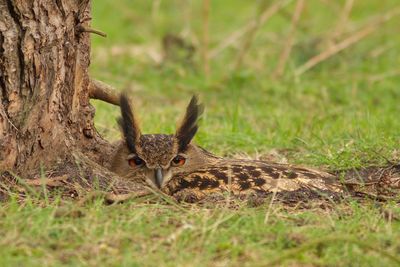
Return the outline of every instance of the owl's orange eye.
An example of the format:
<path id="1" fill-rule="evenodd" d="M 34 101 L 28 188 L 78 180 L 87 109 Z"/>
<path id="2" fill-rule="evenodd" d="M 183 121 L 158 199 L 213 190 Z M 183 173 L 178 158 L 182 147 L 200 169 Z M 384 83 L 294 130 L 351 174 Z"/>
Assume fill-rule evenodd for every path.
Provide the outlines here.
<path id="1" fill-rule="evenodd" d="M 186 160 L 185 158 L 179 155 L 175 157 L 172 161 L 172 165 L 175 166 L 181 166 L 185 164 Z"/>
<path id="2" fill-rule="evenodd" d="M 128 160 L 128 162 L 131 167 L 135 167 L 142 166 L 144 163 L 144 161 L 140 158 L 136 156 Z"/>

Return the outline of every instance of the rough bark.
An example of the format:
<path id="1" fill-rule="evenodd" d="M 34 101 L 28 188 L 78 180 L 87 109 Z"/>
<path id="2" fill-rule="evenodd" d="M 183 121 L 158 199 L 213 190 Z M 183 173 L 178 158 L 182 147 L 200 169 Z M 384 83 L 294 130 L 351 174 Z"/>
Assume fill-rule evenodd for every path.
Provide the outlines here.
<path id="1" fill-rule="evenodd" d="M 94 109 L 89 102 L 89 82 L 88 69 L 90 62 L 90 40 L 89 33 L 83 30 L 89 27 L 90 18 L 90 1 L 62 0 L 0 0 L 0 144 L 0 171 L 8 170 L 27 178 L 35 175 L 41 169 L 51 169 L 57 166 L 72 164 L 82 156 L 82 163 L 88 160 L 104 165 L 111 146 L 101 138 L 95 129 L 93 121 Z"/>

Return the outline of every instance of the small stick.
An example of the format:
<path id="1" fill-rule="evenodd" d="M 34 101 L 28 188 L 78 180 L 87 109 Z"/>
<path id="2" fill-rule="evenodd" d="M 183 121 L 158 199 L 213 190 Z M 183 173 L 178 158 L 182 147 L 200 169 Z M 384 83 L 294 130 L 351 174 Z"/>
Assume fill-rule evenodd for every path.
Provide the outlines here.
<path id="1" fill-rule="evenodd" d="M 349 47 L 358 42 L 377 30 L 381 24 L 386 22 L 395 16 L 399 14 L 400 9 L 398 8 L 391 12 L 389 12 L 380 17 L 378 21 L 374 21 L 374 22 L 367 25 L 363 28 L 359 30 L 352 35 L 346 38 L 340 42 L 330 47 L 326 50 L 310 59 L 305 63 L 301 66 L 296 69 L 295 74 L 297 76 L 299 76 L 317 65 L 327 59 L 341 51 Z"/>
<path id="2" fill-rule="evenodd" d="M 300 67 L 296 69 L 295 74 L 297 77 L 315 66 L 321 62 L 327 59 L 348 47 L 356 43 L 366 37 L 377 29 L 375 26 L 369 26 L 357 32 L 353 35 L 338 43 L 330 47 L 326 50 L 310 59 Z"/>
<path id="3" fill-rule="evenodd" d="M 296 4 L 295 10 L 293 14 L 291 24 L 291 28 L 285 44 L 279 59 L 279 61 L 275 71 L 274 76 L 278 77 L 282 75 L 284 71 L 285 67 L 286 64 L 291 52 L 293 45 L 294 38 L 297 28 L 299 19 L 304 8 L 304 0 L 298 0 Z"/>
<path id="4" fill-rule="evenodd" d="M 51 178 L 40 178 L 30 179 L 26 181 L 26 184 L 30 186 L 48 186 L 53 187 L 62 186 L 64 181 L 65 181 L 68 179 L 68 175 L 64 175 L 60 176 Z"/>
<path id="5" fill-rule="evenodd" d="M 210 4 L 210 0 L 203 0 L 202 18 L 203 18 L 202 46 L 202 52 L 203 70 L 206 76 L 208 76 L 210 71 L 209 66 L 209 55 L 208 51 L 209 41 L 209 24 Z"/>
<path id="6" fill-rule="evenodd" d="M 81 24 L 78 28 L 79 31 L 82 32 L 87 32 L 96 34 L 101 36 L 105 38 L 106 36 L 107 38 L 107 34 L 98 30 L 93 29 L 82 25 Z"/>
<path id="7" fill-rule="evenodd" d="M 117 90 L 111 86 L 103 82 L 94 79 L 90 79 L 89 88 L 89 97 L 93 99 L 98 99 L 106 102 L 111 104 L 119 106 L 119 94 Z"/>

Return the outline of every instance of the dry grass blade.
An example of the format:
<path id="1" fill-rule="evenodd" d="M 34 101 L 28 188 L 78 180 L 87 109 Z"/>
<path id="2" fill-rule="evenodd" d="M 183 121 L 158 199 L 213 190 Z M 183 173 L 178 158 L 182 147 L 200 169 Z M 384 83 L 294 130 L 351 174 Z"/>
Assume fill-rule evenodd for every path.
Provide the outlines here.
<path id="1" fill-rule="evenodd" d="M 341 6 L 340 5 L 339 1 L 325 0 L 319 0 L 319 1 L 327 6 L 328 6 L 329 9 L 333 9 L 335 11 L 339 11 Z"/>
<path id="2" fill-rule="evenodd" d="M 274 76 L 280 76 L 283 74 L 286 64 L 287 61 L 290 55 L 290 53 L 292 49 L 294 38 L 297 28 L 300 17 L 302 12 L 304 8 L 304 0 L 298 0 L 296 4 L 295 10 L 293 14 L 291 24 L 291 28 L 283 49 L 279 59 L 277 67 L 275 71 Z"/>
<path id="3" fill-rule="evenodd" d="M 276 197 L 277 191 L 278 193 L 280 179 L 281 179 L 282 174 L 281 172 L 277 180 L 276 181 L 276 188 L 273 192 L 268 208 L 267 212 L 266 212 L 264 220 L 264 224 L 267 224 L 272 208 L 273 203 Z"/>
<path id="4" fill-rule="evenodd" d="M 375 75 L 372 76 L 368 78 L 368 82 L 372 84 L 378 82 L 385 80 L 391 77 L 400 76 L 400 69 L 396 69 L 396 70 L 391 71 Z"/>
<path id="5" fill-rule="evenodd" d="M 39 178 L 28 180 L 25 181 L 27 185 L 32 186 L 46 186 L 55 187 L 64 185 L 64 181 L 65 183 L 67 181 L 69 176 L 67 175 L 63 175 L 61 176 L 50 178 Z"/>
<path id="6" fill-rule="evenodd" d="M 146 187 L 146 189 L 150 191 L 150 192 L 166 202 L 167 203 L 179 210 L 185 213 L 188 213 L 189 211 L 176 202 L 176 200 L 172 197 L 159 190 L 156 190 L 150 187 Z"/>
<path id="7" fill-rule="evenodd" d="M 79 200 L 78 205 L 79 206 L 83 206 L 89 203 L 98 198 L 104 199 L 106 202 L 111 203 L 120 203 L 126 201 L 135 199 L 151 195 L 151 192 L 147 190 L 143 190 L 141 191 L 130 193 L 121 193 L 123 194 L 112 193 L 101 191 L 95 191 L 89 192 L 83 195 L 83 197 Z"/>
<path id="8" fill-rule="evenodd" d="M 106 194 L 105 199 L 113 203 L 118 203 L 133 199 L 139 198 L 145 196 L 151 195 L 151 193 L 149 191 L 145 190 L 142 191 L 133 193 L 120 194 L 110 193 Z"/>
<path id="9" fill-rule="evenodd" d="M 18 187 L 19 191 L 22 192 L 27 193 L 34 197 L 39 198 L 39 194 L 37 193 L 35 189 L 33 189 L 28 183 L 27 185 L 27 180 L 20 177 L 14 173 L 10 172 L 10 175 L 14 178 L 18 185 L 20 185 L 23 187 Z"/>
<path id="10" fill-rule="evenodd" d="M 352 10 L 354 5 L 354 0 L 346 0 L 346 1 L 340 15 L 332 35 L 331 34 L 330 39 L 331 41 L 340 36 L 343 34 L 344 27 L 348 21 Z"/>
<path id="11" fill-rule="evenodd" d="M 394 17 L 400 14 L 400 8 L 397 8 L 379 17 L 378 20 L 368 24 L 351 35 L 338 43 L 331 46 L 326 50 L 308 60 L 308 61 L 301 66 L 296 69 L 295 74 L 297 76 L 299 76 L 317 65 L 322 62 L 338 53 L 347 48 L 355 44 L 377 30 L 382 24 L 388 21 Z"/>
<path id="12" fill-rule="evenodd" d="M 253 19 L 245 25 L 239 29 L 232 33 L 221 42 L 218 46 L 211 50 L 209 55 L 210 59 L 215 57 L 220 54 L 223 50 L 232 45 L 236 43 L 238 39 L 242 38 L 244 36 L 254 28 L 257 23 L 257 19 Z M 264 10 L 259 17 L 259 27 L 263 24 L 271 17 L 284 7 L 288 5 L 293 0 L 287 0 L 285 1 L 279 1 L 268 9 Z"/>
<path id="13" fill-rule="evenodd" d="M 251 47 L 257 31 L 261 26 L 264 23 L 271 17 L 279 11 L 283 6 L 282 2 L 278 0 L 278 2 L 271 6 L 267 7 L 262 11 L 259 12 L 255 20 L 254 20 L 246 34 L 246 37 L 240 50 L 237 57 L 236 61 L 234 65 L 234 70 L 238 70 L 242 64 L 244 57 Z M 260 7 L 262 8 L 265 6 L 261 5 Z"/>

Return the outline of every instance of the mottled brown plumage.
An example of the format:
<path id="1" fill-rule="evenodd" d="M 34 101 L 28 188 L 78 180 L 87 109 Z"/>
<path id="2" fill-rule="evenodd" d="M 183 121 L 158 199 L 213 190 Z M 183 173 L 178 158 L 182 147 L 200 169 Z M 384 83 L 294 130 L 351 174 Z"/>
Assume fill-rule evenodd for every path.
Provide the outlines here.
<path id="1" fill-rule="evenodd" d="M 202 112 L 202 106 L 198 104 L 197 98 L 193 97 L 188 106 L 184 117 L 175 134 L 168 135 L 162 134 L 142 135 L 134 118 L 132 110 L 127 97 L 124 95 L 120 98 L 122 118 L 120 123 L 124 134 L 125 140 L 120 143 L 113 159 L 112 170 L 127 179 L 143 182 L 179 199 L 187 201 L 198 201 L 210 195 L 228 192 L 232 195 L 240 196 L 252 194 L 265 196 L 273 192 L 295 194 L 300 195 L 305 198 L 316 197 L 326 197 L 331 198 L 336 197 L 343 192 L 343 187 L 334 176 L 326 172 L 295 166 L 271 163 L 255 160 L 228 159 L 218 157 L 191 142 L 198 128 L 197 121 Z"/>
<path id="2" fill-rule="evenodd" d="M 175 175 L 163 189 L 167 193 L 181 200 L 190 201 L 198 201 L 211 194 L 217 194 L 227 192 L 235 196 L 252 195 L 265 196 L 273 192 L 279 193 L 283 192 L 301 194 L 305 199 L 311 195 L 318 198 L 337 198 L 343 191 L 342 187 L 335 176 L 321 171 L 295 166 L 252 160 L 228 159 L 219 159 L 214 162 L 188 173 L 180 173 Z"/>
<path id="3" fill-rule="evenodd" d="M 124 136 L 125 140 L 121 141 L 117 148 L 111 164 L 111 170 L 126 178 L 146 183 L 157 188 L 163 188 L 170 179 L 177 173 L 191 171 L 210 163 L 217 158 L 196 145 L 191 144 L 191 140 L 194 136 L 198 128 L 197 121 L 202 112 L 203 108 L 198 102 L 196 97 L 193 97 L 188 106 L 184 117 L 177 129 L 176 133 L 172 135 L 160 134 L 142 134 L 137 123 L 134 119 L 133 112 L 126 95 L 122 95 L 120 101 L 125 104 L 121 106 L 121 112 L 122 116 L 120 123 Z M 139 159 L 143 161 L 141 165 L 132 162 Z M 183 159 L 183 165 L 179 159 Z"/>

